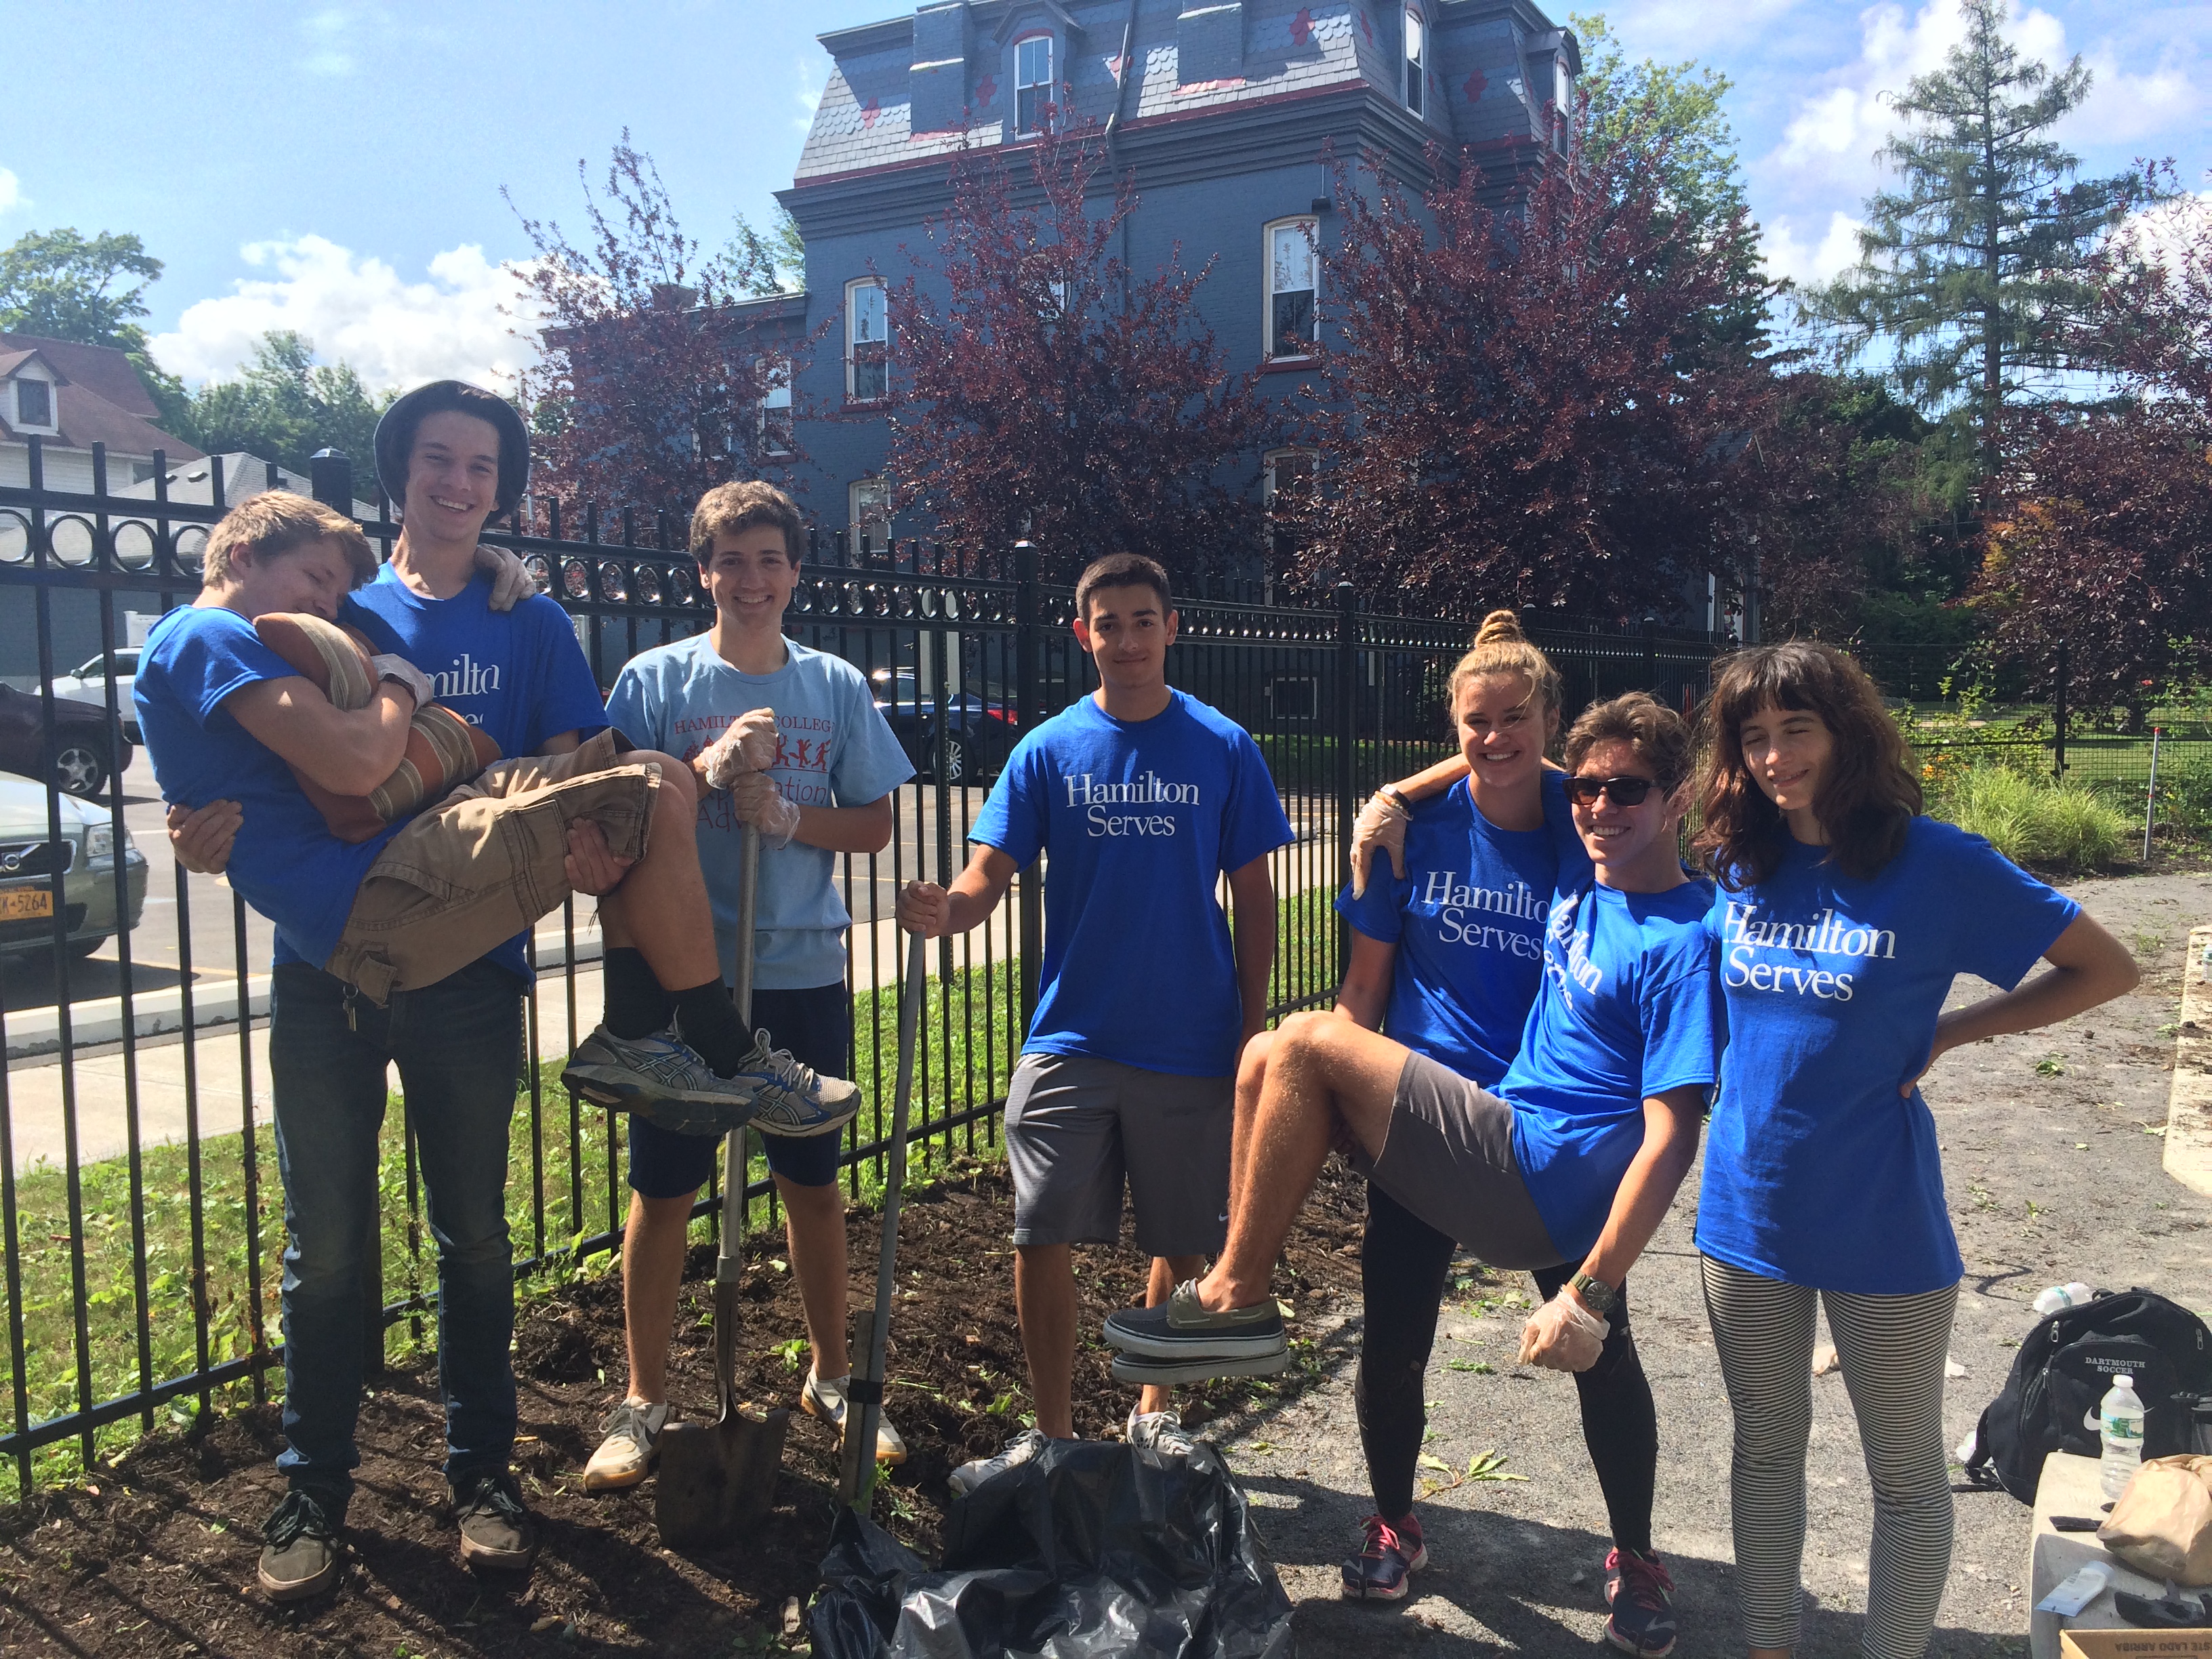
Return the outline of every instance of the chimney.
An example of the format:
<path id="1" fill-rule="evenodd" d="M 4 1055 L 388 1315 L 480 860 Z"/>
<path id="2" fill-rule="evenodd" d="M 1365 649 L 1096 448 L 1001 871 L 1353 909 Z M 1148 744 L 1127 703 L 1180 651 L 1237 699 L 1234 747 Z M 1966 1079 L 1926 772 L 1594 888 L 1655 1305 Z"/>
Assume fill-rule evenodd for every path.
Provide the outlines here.
<path id="1" fill-rule="evenodd" d="M 939 0 L 917 6 L 914 21 L 913 61 L 910 70 L 910 122 L 913 133 L 953 131 L 964 129 L 968 96 L 968 60 L 971 35 L 968 0 Z"/>
<path id="2" fill-rule="evenodd" d="M 673 283 L 659 283 L 651 285 L 652 304 L 654 309 L 684 311 L 696 307 L 701 293 L 696 288 Z"/>
<path id="3" fill-rule="evenodd" d="M 1183 84 L 1241 78 L 1243 73 L 1244 5 L 1238 0 L 1188 0 L 1177 19 L 1178 82 Z"/>

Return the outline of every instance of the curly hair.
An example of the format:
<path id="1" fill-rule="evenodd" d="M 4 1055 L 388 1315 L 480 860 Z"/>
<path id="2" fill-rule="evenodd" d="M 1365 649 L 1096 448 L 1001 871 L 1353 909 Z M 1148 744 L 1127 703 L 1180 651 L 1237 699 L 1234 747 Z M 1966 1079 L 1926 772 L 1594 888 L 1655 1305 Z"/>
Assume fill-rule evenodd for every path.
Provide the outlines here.
<path id="1" fill-rule="evenodd" d="M 1574 721 L 1565 743 L 1565 757 L 1569 772 L 1576 771 L 1591 747 L 1607 740 L 1626 742 L 1650 767 L 1662 793 L 1671 796 L 1690 775 L 1693 755 L 1692 736 L 1682 717 L 1647 693 L 1632 692 L 1587 708 Z"/>
<path id="2" fill-rule="evenodd" d="M 1813 805 L 1837 866 L 1856 880 L 1876 875 L 1902 849 L 1909 824 L 1924 804 L 1905 739 L 1874 681 L 1845 653 L 1818 641 L 1796 641 L 1743 649 L 1716 663 L 1713 690 L 1705 704 L 1705 761 L 1698 793 L 1701 826 L 1693 844 L 1718 882 L 1736 890 L 1770 877 L 1779 862 L 1787 833 L 1781 811 L 1755 779 L 1741 752 L 1742 723 L 1764 708 L 1810 712 L 1823 722 L 1832 738 L 1828 765 Z"/>
<path id="3" fill-rule="evenodd" d="M 802 561 L 805 533 L 799 512 L 790 495 L 759 480 L 725 483 L 707 491 L 695 508 L 689 532 L 689 549 L 702 570 L 712 562 L 714 540 L 719 534 L 735 535 L 757 526 L 769 526 L 782 532 L 788 559 L 795 566 Z"/>

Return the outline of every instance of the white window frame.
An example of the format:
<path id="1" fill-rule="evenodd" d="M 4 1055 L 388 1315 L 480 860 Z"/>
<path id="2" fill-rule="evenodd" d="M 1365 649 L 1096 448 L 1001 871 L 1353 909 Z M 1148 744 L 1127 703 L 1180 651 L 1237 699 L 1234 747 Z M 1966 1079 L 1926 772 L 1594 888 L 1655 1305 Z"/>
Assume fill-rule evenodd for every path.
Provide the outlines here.
<path id="1" fill-rule="evenodd" d="M 1278 293 L 1310 293 L 1317 336 L 1319 264 L 1318 218 L 1310 214 L 1272 221 L 1263 228 L 1263 357 L 1271 362 L 1309 362 L 1313 355 L 1310 351 L 1280 352 L 1276 351 L 1275 301 Z M 1309 289 L 1282 289 L 1279 287 L 1276 265 L 1276 245 L 1279 232 L 1302 229 L 1307 246 Z"/>
<path id="2" fill-rule="evenodd" d="M 56 384 L 44 376 L 25 373 L 14 379 L 15 396 L 13 402 L 14 424 L 18 430 L 48 434 L 58 433 L 58 401 Z M 44 421 L 31 420 L 25 416 L 22 403 L 22 387 L 33 382 L 44 388 L 46 397 L 46 417 Z"/>
<path id="3" fill-rule="evenodd" d="M 1056 101 L 1052 96 L 1056 42 L 1050 30 L 1041 30 L 1018 37 L 1012 43 L 1012 103 L 1016 137 L 1033 136 L 1042 131 L 1042 107 Z M 1022 62 L 1025 47 L 1041 47 L 1044 59 L 1042 80 L 1024 80 Z M 1033 118 L 1025 117 L 1023 106 L 1024 92 L 1036 93 Z"/>
<path id="4" fill-rule="evenodd" d="M 845 286 L 846 392 L 848 401 L 871 404 L 884 402 L 888 397 L 890 331 L 888 312 L 888 284 L 881 277 L 866 277 L 851 281 Z M 862 365 L 860 349 L 864 347 L 879 348 L 884 386 L 880 391 L 863 394 L 859 388 L 859 372 Z M 868 337 L 857 300 L 861 290 L 872 289 L 881 295 L 879 319 L 882 335 L 881 340 Z"/>
<path id="5" fill-rule="evenodd" d="M 1283 461 L 1296 459 L 1305 462 L 1305 477 L 1310 481 L 1318 473 L 1319 451 L 1308 447 L 1291 446 L 1267 452 L 1263 457 L 1261 496 L 1263 507 L 1272 508 L 1279 488 L 1278 468 Z"/>
<path id="6" fill-rule="evenodd" d="M 1571 141 L 1573 102 L 1572 77 L 1569 70 L 1565 52 L 1553 54 L 1554 81 L 1553 102 L 1557 114 L 1557 124 L 1554 137 L 1554 147 L 1564 155 L 1567 153 Z"/>
<path id="7" fill-rule="evenodd" d="M 1401 20 L 1403 52 L 1403 93 L 1406 106 L 1418 116 L 1425 115 L 1426 93 L 1425 78 L 1427 67 L 1428 27 L 1425 15 L 1416 6 L 1405 6 Z"/>
<path id="8" fill-rule="evenodd" d="M 761 360 L 764 391 L 757 409 L 757 437 L 759 453 L 770 456 L 789 455 L 796 450 L 791 359 L 773 355 Z M 780 434 L 773 429 L 773 415 L 778 410 L 783 415 L 782 431 Z"/>
<path id="9" fill-rule="evenodd" d="M 856 479 L 848 486 L 848 540 L 853 564 L 863 562 L 863 534 L 876 526 L 882 529 L 881 544 L 888 546 L 890 522 L 888 481 L 880 476 Z"/>

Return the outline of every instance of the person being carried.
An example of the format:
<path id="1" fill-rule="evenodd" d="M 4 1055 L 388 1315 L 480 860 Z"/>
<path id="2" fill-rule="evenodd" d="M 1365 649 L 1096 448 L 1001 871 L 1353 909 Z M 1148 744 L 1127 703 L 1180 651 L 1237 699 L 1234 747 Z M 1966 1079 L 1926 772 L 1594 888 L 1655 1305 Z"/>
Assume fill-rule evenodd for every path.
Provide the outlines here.
<path id="1" fill-rule="evenodd" d="M 801 1061 L 830 1075 L 848 1069 L 854 1025 L 844 937 L 851 921 L 834 884 L 836 855 L 878 853 L 894 833 L 892 792 L 914 773 L 860 672 L 844 660 L 786 640 L 781 624 L 799 582 L 804 528 L 795 502 L 770 484 L 726 483 L 705 494 L 692 515 L 689 544 L 715 615 L 708 633 L 644 652 L 623 667 L 607 704 L 607 718 L 628 735 L 679 757 L 698 785 L 697 838 L 724 977 L 734 981 L 738 951 L 753 951 L 752 1019 L 779 1034 Z M 634 1115 L 629 1127 L 630 1204 L 622 1258 L 629 1382 L 584 1473 L 587 1491 L 630 1487 L 646 1478 L 668 1415 L 665 1363 L 695 1200 L 714 1170 L 717 1142 L 671 1132 Z M 836 1136 L 766 1140 L 813 1357 L 800 1403 L 842 1432 L 847 1416 L 848 1250 Z M 667 998 L 641 953 L 627 948 L 606 953 L 608 997 L 639 1006 L 638 1023 L 666 1022 Z M 762 835 L 753 939 L 739 939 L 738 845 L 748 825 Z M 878 1456 L 902 1462 L 906 1448 L 887 1416 L 879 1419 Z"/>
<path id="2" fill-rule="evenodd" d="M 1126 1179 L 1139 1246 L 1152 1258 L 1148 1297 L 1161 1301 L 1224 1239 L 1238 1050 L 1263 1024 L 1276 922 L 1267 855 L 1293 837 L 1264 762 L 1249 735 L 1217 711 L 1167 684 L 1164 664 L 1179 625 L 1165 571 L 1151 558 L 1117 553 L 1092 562 L 1078 581 L 1074 634 L 1097 668 L 1100 688 L 1025 735 L 1009 759 L 969 836 L 977 849 L 951 889 L 916 881 L 900 895 L 898 918 L 909 931 L 933 937 L 966 933 L 994 912 L 1014 875 L 1047 854 L 1046 938 L 1036 1012 L 1010 1087 L 1004 1127 L 1015 1190 L 1016 1291 L 1036 1423 L 1003 1452 L 954 1470 L 956 1492 L 1032 1455 L 1046 1437 L 1074 1437 L 1071 1392 L 1077 1326 L 1071 1245 L 1117 1241 Z M 1126 1430 L 1132 1443 L 1173 1451 L 1189 1448 L 1168 1392 L 1178 1370 L 1139 1360 L 1115 1370 L 1142 1389 Z M 1233 929 L 1216 895 L 1224 872 L 1233 909 Z"/>
<path id="3" fill-rule="evenodd" d="M 1206 1277 L 1182 1285 L 1160 1305 L 1114 1314 L 1104 1325 L 1109 1346 L 1205 1374 L 1225 1374 L 1286 1347 L 1284 1324 L 1268 1282 L 1273 1264 L 1333 1146 L 1345 1141 L 1376 1188 L 1417 1218 L 1499 1268 L 1571 1270 L 1524 1328 L 1522 1360 L 1572 1372 L 1620 1365 L 1623 1343 L 1607 1324 L 1629 1270 L 1655 1231 L 1695 1155 L 1705 1099 L 1717 1073 L 1717 997 L 1703 919 L 1711 891 L 1685 875 L 1676 849 L 1692 758 L 1690 734 L 1680 718 L 1646 695 L 1632 694 L 1585 710 L 1567 737 L 1565 790 L 1594 878 L 1565 860 L 1544 926 L 1540 983 L 1516 1054 L 1493 1093 L 1430 1055 L 1334 1013 L 1295 1015 L 1277 1031 L 1255 1111 L 1242 1131 L 1226 1249 Z M 1620 1473 L 1643 1458 L 1638 1425 L 1622 1422 Z M 1632 1635 L 1644 1652 L 1664 1651 L 1664 1635 L 1643 1620 Z M 1618 1402 L 1629 1410 L 1640 1391 L 1624 1385 Z"/>

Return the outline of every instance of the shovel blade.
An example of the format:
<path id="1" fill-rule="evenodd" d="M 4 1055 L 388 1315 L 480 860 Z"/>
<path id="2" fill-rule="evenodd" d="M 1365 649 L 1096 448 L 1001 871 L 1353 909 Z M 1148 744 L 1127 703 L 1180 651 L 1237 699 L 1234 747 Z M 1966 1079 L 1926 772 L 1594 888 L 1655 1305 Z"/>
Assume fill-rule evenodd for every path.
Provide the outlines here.
<path id="1" fill-rule="evenodd" d="M 714 1425 L 683 1422 L 668 1425 L 661 1437 L 656 1495 L 656 1521 L 663 1545 L 672 1548 L 714 1547 L 734 1542 L 743 1532 L 757 1524 L 772 1507 L 789 1417 L 787 1408 L 777 1408 L 757 1418 L 742 1410 Z"/>

